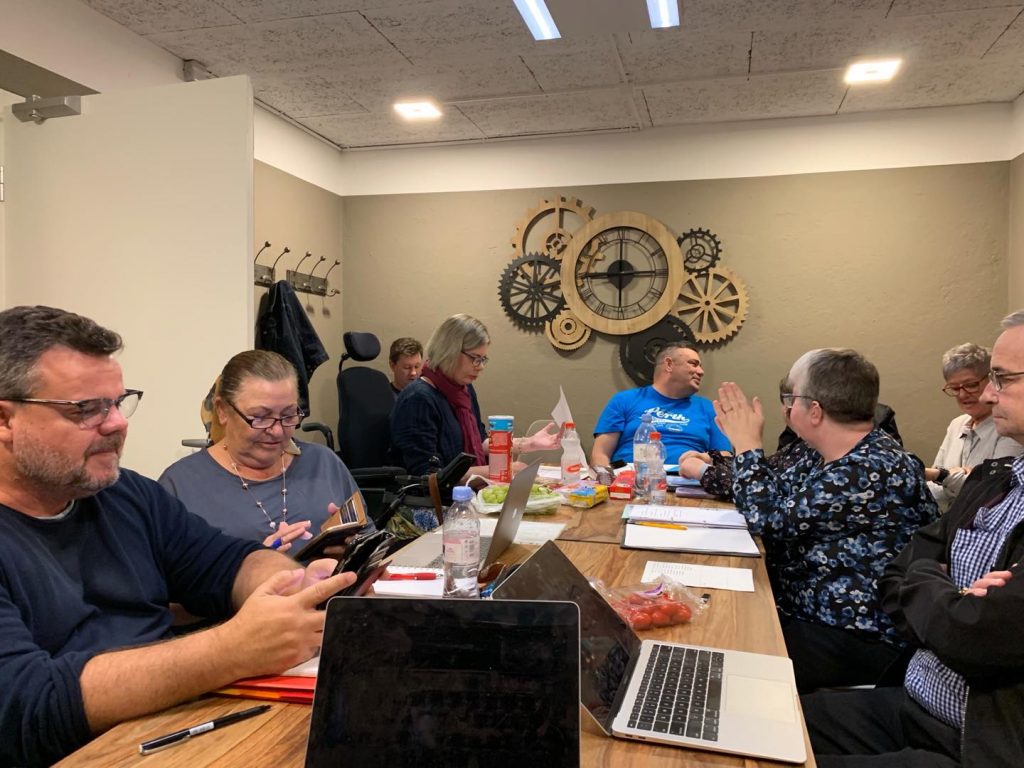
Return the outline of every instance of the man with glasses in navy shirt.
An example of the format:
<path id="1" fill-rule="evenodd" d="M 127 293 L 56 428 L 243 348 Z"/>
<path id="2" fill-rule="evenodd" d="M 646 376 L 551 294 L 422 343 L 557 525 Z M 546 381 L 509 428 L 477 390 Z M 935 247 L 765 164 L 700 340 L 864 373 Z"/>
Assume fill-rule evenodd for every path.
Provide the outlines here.
<path id="1" fill-rule="evenodd" d="M 843 692 L 819 692 L 802 699 L 809 732 L 819 766 L 961 766 L 971 768 L 1019 765 L 1024 749 L 1024 522 L 1024 457 L 988 460 L 973 471 L 947 515 L 920 530 L 887 569 L 879 585 L 885 609 L 916 649 L 908 667 L 903 687 Z M 981 399 L 992 405 L 992 414 L 998 434 L 1024 440 L 1024 313 L 1023 309 L 1008 316 L 992 351 L 991 370 Z"/>
<path id="2" fill-rule="evenodd" d="M 351 573 L 330 577 L 336 561 L 320 559 L 303 571 L 285 556 L 254 543 L 226 536 L 194 515 L 150 479 L 118 467 L 130 417 L 143 393 L 124 388 L 120 366 L 112 356 L 122 347 L 120 336 L 81 316 L 48 307 L 16 307 L 0 313 L 0 765 L 50 765 L 118 722 L 174 705 L 242 677 L 278 673 L 316 654 L 325 618 L 314 607 L 354 580 Z M 170 602 L 178 602 L 195 615 L 226 621 L 210 629 L 174 638 Z"/>

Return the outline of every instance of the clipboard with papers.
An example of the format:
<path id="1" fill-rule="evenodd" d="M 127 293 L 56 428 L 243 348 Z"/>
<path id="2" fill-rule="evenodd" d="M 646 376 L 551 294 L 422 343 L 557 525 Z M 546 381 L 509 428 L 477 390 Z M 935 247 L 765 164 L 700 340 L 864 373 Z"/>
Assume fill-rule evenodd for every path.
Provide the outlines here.
<path id="1" fill-rule="evenodd" d="M 622 515 L 626 521 L 621 542 L 623 548 L 751 557 L 759 557 L 761 553 L 748 531 L 745 519 L 736 509 L 709 507 L 671 507 L 660 505 L 627 505 Z"/>

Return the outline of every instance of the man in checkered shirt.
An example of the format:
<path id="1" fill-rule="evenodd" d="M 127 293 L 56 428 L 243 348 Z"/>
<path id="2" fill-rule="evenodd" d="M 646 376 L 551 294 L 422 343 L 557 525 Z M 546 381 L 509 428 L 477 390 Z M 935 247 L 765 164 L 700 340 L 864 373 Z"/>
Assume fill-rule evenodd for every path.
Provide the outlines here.
<path id="1" fill-rule="evenodd" d="M 1024 457 L 989 460 L 973 470 L 953 506 L 943 518 L 919 530 L 909 545 L 891 562 L 878 586 L 885 609 L 915 649 L 902 687 L 810 694 L 801 699 L 818 766 L 910 766 L 982 768 L 1024 765 Z M 993 347 L 991 373 L 981 399 L 992 404 L 997 433 L 1024 441 L 1024 309 L 1003 319 L 1003 331 Z"/>

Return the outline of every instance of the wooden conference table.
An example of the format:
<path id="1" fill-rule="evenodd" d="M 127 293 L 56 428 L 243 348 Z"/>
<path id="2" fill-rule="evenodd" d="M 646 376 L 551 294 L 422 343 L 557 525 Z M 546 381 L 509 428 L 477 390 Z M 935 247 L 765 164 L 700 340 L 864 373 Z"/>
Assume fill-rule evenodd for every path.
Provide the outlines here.
<path id="1" fill-rule="evenodd" d="M 557 545 L 583 573 L 613 586 L 639 583 L 647 560 L 752 568 L 755 588 L 754 593 L 699 589 L 712 595 L 708 608 L 691 624 L 643 632 L 643 637 L 778 655 L 786 652 L 763 559 L 627 550 L 618 547 L 623 502 L 610 501 L 587 511 L 562 506 L 556 514 L 533 519 L 568 524 Z M 59 763 L 61 768 L 138 766 L 142 768 L 264 768 L 300 768 L 303 764 L 311 708 L 305 705 L 274 703 L 267 713 L 148 756 L 138 754 L 139 742 L 253 706 L 257 702 L 208 696 L 150 716 L 122 723 Z M 581 766 L 696 768 L 700 766 L 781 766 L 787 764 L 695 750 L 646 744 L 607 737 L 585 712 L 581 713 Z M 515 563 L 528 557 L 533 548 L 514 544 L 501 559 Z M 814 766 L 809 742 L 807 766 Z M 679 498 L 678 503 L 695 503 Z"/>

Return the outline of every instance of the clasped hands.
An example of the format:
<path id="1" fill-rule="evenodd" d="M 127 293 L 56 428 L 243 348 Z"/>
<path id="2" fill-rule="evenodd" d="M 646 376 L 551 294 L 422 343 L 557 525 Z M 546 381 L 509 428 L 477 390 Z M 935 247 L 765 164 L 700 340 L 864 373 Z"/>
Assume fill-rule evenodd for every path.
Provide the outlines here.
<path id="1" fill-rule="evenodd" d="M 718 389 L 718 398 L 712 402 L 716 416 L 715 422 L 731 443 L 736 454 L 763 447 L 763 432 L 765 420 L 760 399 L 756 396 L 749 401 L 739 386 L 732 382 L 723 382 Z"/>

